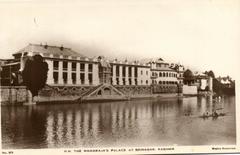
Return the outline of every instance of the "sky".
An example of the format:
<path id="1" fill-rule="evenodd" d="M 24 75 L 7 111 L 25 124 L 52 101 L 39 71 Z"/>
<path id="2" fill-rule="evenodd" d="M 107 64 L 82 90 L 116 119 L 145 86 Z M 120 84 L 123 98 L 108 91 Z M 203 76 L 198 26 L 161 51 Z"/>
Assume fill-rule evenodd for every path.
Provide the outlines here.
<path id="1" fill-rule="evenodd" d="M 236 79 L 240 74 L 240 1 L 236 0 L 123 0 L 119 1 L 115 0 L 80 0 L 76 1 L 72 0 L 65 1 L 27 0 L 22 1 L 10 0 L 0 0 L 0 58 L 11 58 L 13 53 L 28 45 L 29 43 L 44 44 L 59 46 L 69 47 L 82 54 L 90 57 L 102 55 L 110 59 L 118 58 L 123 60 L 127 59 L 130 60 L 160 57 L 169 62 L 181 63 L 194 71 L 200 71 L 213 70 L 216 76 L 224 76 L 228 75 Z"/>

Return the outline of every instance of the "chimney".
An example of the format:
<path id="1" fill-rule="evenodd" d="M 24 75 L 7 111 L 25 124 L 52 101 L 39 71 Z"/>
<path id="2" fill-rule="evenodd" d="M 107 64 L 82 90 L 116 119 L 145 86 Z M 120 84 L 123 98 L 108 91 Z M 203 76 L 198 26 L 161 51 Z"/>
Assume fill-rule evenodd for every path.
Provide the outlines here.
<path id="1" fill-rule="evenodd" d="M 64 48 L 63 45 L 61 45 L 60 49 L 62 52 Z"/>
<path id="2" fill-rule="evenodd" d="M 49 48 L 48 47 L 47 42 L 44 46 L 45 49 Z"/>

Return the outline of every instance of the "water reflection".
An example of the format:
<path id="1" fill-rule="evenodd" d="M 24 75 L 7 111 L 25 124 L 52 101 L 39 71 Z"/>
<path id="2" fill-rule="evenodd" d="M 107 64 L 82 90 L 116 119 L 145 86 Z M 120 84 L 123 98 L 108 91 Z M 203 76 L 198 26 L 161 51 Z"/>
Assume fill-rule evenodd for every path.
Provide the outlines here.
<path id="1" fill-rule="evenodd" d="M 225 97 L 221 103 L 216 102 L 210 97 L 190 97 L 181 99 L 180 98 L 141 100 L 124 102 L 104 103 L 52 105 L 40 105 L 25 107 L 2 107 L 2 144 L 3 148 L 40 148 L 71 147 L 95 147 L 132 146 L 171 145 L 175 144 L 182 145 L 197 145 L 220 144 L 235 144 L 236 139 L 235 114 L 235 97 Z M 225 117 L 219 118 L 214 121 L 211 119 L 204 120 L 197 117 L 206 111 L 210 111 L 220 105 L 230 114 Z"/>

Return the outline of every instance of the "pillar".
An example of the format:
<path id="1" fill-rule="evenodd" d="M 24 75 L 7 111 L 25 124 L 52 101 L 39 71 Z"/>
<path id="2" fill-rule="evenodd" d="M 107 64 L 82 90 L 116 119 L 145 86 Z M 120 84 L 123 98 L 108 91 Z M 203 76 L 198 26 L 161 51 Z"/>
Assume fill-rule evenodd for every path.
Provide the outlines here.
<path id="1" fill-rule="evenodd" d="M 59 61 L 59 66 L 58 79 L 58 84 L 63 84 L 63 62 L 61 61 Z"/>
<path id="2" fill-rule="evenodd" d="M 48 65 L 48 70 L 49 68 L 48 72 L 47 79 L 47 84 L 54 84 L 53 73 L 53 60 L 46 60 L 46 61 Z"/>
<path id="3" fill-rule="evenodd" d="M 129 85 L 129 81 L 128 72 L 129 69 L 127 65 L 125 68 L 125 84 L 128 85 Z"/>
<path id="4" fill-rule="evenodd" d="M 93 67 L 92 73 L 93 79 L 93 85 L 99 85 L 99 71 L 98 64 L 95 64 L 94 62 Z"/>
<path id="5" fill-rule="evenodd" d="M 88 65 L 89 64 L 85 63 L 85 70 L 84 71 L 85 75 L 84 79 L 85 83 L 83 84 L 88 85 L 89 85 L 88 72 Z"/>
<path id="6" fill-rule="evenodd" d="M 113 67 L 113 71 L 112 76 L 113 74 L 112 79 L 113 83 L 111 84 L 116 85 L 116 65 L 111 66 Z"/>
<path id="7" fill-rule="evenodd" d="M 209 77 L 208 81 L 209 91 L 213 91 L 213 78 L 211 77 Z"/>
<path id="8" fill-rule="evenodd" d="M 119 69 L 119 85 L 123 85 L 123 81 L 122 72 L 122 66 L 120 64 Z"/>
<path id="9" fill-rule="evenodd" d="M 135 76 L 134 78 L 135 71 L 135 67 L 133 65 L 131 69 L 132 69 L 131 75 L 131 79 L 132 85 L 135 85 Z"/>
<path id="10" fill-rule="evenodd" d="M 81 85 L 80 74 L 80 64 L 78 61 L 76 64 L 76 83 L 77 85 Z"/>
<path id="11" fill-rule="evenodd" d="M 67 84 L 72 84 L 72 63 L 70 62 L 68 62 L 67 75 Z"/>

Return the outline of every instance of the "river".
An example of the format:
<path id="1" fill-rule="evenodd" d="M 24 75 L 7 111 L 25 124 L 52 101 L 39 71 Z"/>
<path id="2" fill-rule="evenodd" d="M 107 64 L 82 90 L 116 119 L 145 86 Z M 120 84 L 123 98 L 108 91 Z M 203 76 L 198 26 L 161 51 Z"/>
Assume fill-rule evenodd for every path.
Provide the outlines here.
<path id="1" fill-rule="evenodd" d="M 2 148 L 7 149 L 48 148 L 97 147 L 132 147 L 177 145 L 181 146 L 190 145 L 229 145 L 236 144 L 235 96 L 225 96 L 222 100 L 217 102 L 210 97 L 195 97 L 175 98 L 149 99 L 119 102 L 94 103 L 76 104 L 59 104 L 45 105 L 23 106 L 1 106 L 2 143 Z M 223 117 L 202 119 L 198 117 L 207 111 L 211 112 L 214 107 L 218 109 L 222 109 L 227 115 Z"/>

